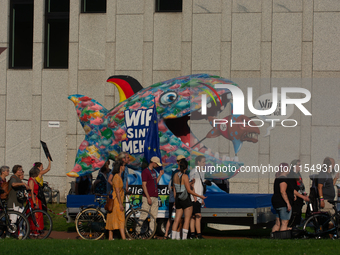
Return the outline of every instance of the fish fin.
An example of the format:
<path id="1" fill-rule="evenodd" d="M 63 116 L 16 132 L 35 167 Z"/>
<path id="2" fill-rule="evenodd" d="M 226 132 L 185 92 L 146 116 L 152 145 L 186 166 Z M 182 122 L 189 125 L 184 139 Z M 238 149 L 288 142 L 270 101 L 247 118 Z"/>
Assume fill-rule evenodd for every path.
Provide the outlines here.
<path id="1" fill-rule="evenodd" d="M 67 98 L 70 99 L 75 105 L 76 109 L 79 120 L 85 131 L 87 135 L 88 132 L 92 130 L 90 120 L 93 120 L 97 118 L 104 118 L 108 111 L 105 107 L 95 100 L 86 96 L 75 94 L 76 95 L 71 95 Z"/>
<path id="2" fill-rule="evenodd" d="M 79 177 L 79 176 L 80 175 L 74 172 L 70 172 L 66 174 L 68 175 L 66 176 L 71 177 L 76 177 L 74 178 Z"/>
<path id="3" fill-rule="evenodd" d="M 112 83 L 116 86 L 119 92 L 120 99 L 119 103 L 125 100 L 133 95 L 143 89 L 142 85 L 135 79 L 132 77 L 125 75 L 114 75 L 116 76 L 112 76 L 107 79 L 107 82 Z"/>

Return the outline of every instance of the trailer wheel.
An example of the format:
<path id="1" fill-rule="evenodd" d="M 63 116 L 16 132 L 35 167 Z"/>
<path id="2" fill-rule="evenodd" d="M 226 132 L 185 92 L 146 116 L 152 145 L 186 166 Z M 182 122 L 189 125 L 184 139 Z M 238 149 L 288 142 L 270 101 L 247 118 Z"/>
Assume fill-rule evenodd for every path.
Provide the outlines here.
<path id="1" fill-rule="evenodd" d="M 158 236 L 162 236 L 162 238 L 165 234 L 166 228 L 167 219 L 159 219 L 157 222 L 157 234 Z"/>

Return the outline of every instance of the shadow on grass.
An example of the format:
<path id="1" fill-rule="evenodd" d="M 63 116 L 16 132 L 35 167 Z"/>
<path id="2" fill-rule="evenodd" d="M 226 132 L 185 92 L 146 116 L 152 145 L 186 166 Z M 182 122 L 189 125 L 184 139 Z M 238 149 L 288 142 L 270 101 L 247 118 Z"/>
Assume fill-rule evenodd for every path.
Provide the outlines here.
<path id="1" fill-rule="evenodd" d="M 205 228 L 203 232 L 203 235 L 213 237 L 225 237 L 254 238 L 269 238 L 270 236 L 271 229 L 260 229 L 240 230 L 228 230 L 222 231 L 206 227 Z"/>

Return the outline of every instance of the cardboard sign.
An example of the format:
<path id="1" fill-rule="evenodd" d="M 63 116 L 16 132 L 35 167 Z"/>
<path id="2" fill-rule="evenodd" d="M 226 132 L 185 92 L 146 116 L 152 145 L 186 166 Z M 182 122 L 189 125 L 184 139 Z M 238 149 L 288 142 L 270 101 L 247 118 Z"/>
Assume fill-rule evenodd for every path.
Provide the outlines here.
<path id="1" fill-rule="evenodd" d="M 53 161 L 49 151 L 46 143 L 42 141 L 40 141 L 44 151 L 47 159 L 50 158 L 51 161 Z"/>

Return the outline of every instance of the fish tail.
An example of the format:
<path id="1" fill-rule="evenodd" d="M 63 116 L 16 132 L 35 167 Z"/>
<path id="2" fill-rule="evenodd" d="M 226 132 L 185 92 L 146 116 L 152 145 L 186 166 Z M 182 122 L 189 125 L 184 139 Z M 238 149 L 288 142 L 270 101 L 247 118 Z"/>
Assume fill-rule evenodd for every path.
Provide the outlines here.
<path id="1" fill-rule="evenodd" d="M 75 94 L 76 95 L 71 95 L 67 98 L 69 99 L 74 103 L 77 113 L 80 122 L 84 129 L 87 135 L 94 127 L 96 122 L 92 122 L 98 118 L 102 118 L 104 121 L 104 118 L 108 112 L 108 110 L 98 102 L 95 100 L 86 96 Z M 102 121 L 98 121 L 99 124 Z"/>

